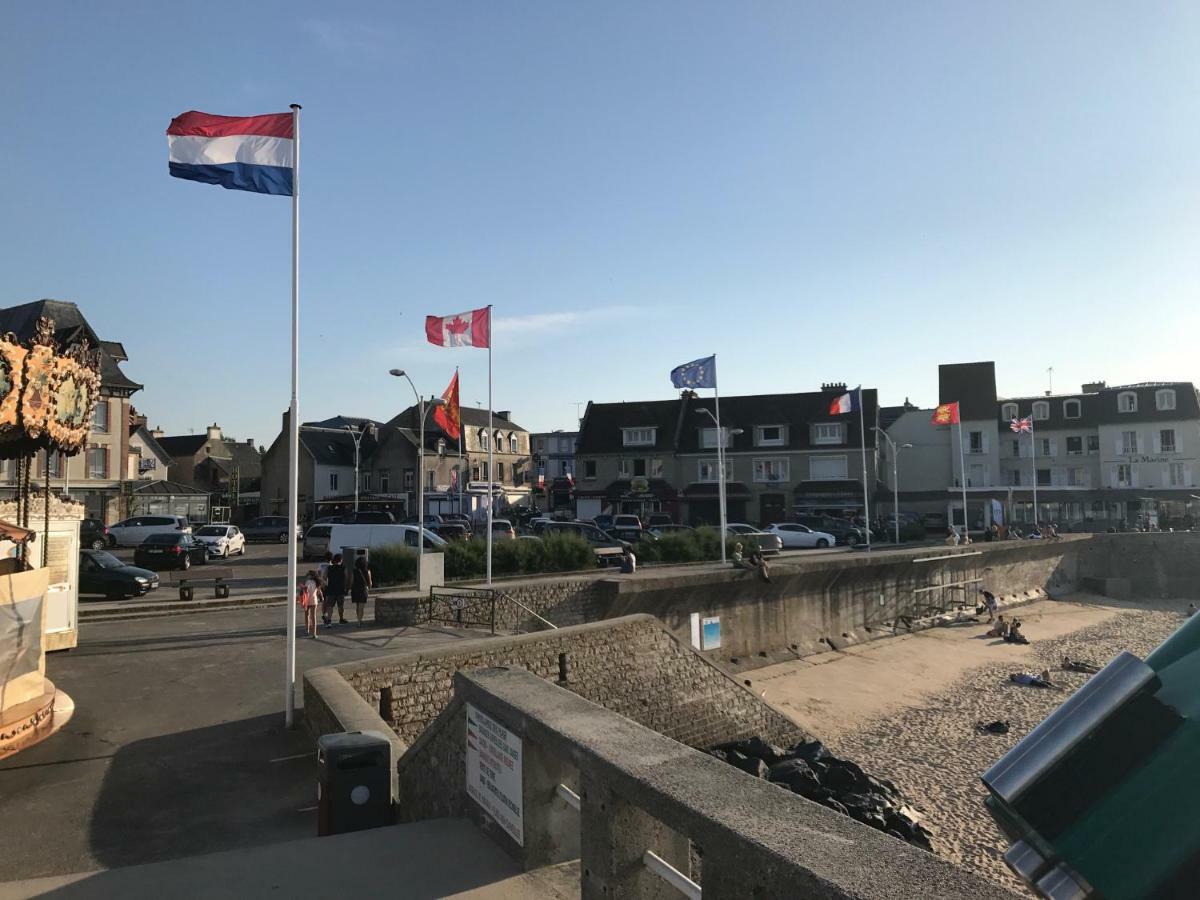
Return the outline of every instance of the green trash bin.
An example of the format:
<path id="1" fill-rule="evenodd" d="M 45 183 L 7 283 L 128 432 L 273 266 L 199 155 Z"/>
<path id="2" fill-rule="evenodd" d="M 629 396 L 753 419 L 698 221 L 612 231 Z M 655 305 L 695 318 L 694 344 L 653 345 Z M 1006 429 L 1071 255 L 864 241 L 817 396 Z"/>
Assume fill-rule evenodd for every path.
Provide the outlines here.
<path id="1" fill-rule="evenodd" d="M 318 740 L 318 835 L 323 836 L 385 826 L 393 823 L 391 800 L 391 744 L 387 737 L 377 732 L 348 732 L 321 736 Z"/>

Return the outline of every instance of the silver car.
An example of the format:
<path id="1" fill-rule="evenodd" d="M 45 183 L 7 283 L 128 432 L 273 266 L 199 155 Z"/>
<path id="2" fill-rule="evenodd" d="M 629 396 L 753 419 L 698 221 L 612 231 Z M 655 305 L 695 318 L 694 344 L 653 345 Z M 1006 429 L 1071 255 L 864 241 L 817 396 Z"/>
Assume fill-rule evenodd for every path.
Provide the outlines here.
<path id="1" fill-rule="evenodd" d="M 778 534 L 762 531 L 750 525 L 742 523 L 729 523 L 727 527 L 728 538 L 729 542 L 741 541 L 746 552 L 750 549 L 749 544 L 756 544 L 759 550 L 765 555 L 774 555 L 780 553 L 783 543 Z"/>

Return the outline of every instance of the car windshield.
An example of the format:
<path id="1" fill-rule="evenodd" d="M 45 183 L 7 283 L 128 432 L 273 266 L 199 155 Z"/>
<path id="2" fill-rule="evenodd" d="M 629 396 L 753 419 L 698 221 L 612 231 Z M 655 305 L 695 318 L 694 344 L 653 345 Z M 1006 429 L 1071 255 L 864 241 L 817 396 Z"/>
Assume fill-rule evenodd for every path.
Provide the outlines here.
<path id="1" fill-rule="evenodd" d="M 125 564 L 107 552 L 94 552 L 91 556 L 92 561 L 101 568 L 108 569 L 115 569 L 122 568 Z"/>
<path id="2" fill-rule="evenodd" d="M 175 545 L 180 539 L 179 535 L 168 534 L 156 534 L 148 536 L 144 542 L 145 544 L 160 545 Z"/>
<path id="3" fill-rule="evenodd" d="M 227 528 L 224 526 L 205 526 L 197 531 L 197 536 L 227 536 Z"/>

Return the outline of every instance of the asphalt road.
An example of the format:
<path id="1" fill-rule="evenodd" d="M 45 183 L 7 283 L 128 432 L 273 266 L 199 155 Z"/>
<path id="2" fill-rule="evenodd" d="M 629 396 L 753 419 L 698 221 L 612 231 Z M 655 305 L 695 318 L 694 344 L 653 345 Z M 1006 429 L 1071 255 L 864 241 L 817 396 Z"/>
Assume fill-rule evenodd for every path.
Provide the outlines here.
<path id="1" fill-rule="evenodd" d="M 231 596 L 286 596 L 287 546 L 276 543 L 247 543 L 245 554 L 227 559 L 212 559 L 207 566 L 212 569 L 220 568 L 231 570 Z M 159 595 L 174 594 L 169 582 L 176 573 L 164 571 L 160 573 L 161 585 L 157 592 L 146 599 L 158 599 Z M 130 564 L 134 563 L 134 548 L 113 548 L 108 551 L 121 560 Z M 204 566 L 194 566 L 189 575 L 202 577 L 206 571 Z M 104 599 L 102 595 L 81 595 L 81 601 L 85 602 Z M 317 564 L 300 562 L 300 573 Z"/>
<path id="2" fill-rule="evenodd" d="M 82 624 L 79 648 L 49 655 L 46 674 L 73 697 L 77 712 L 65 728 L 42 743 L 0 763 L 0 881 L 107 868 L 311 836 L 316 834 L 314 744 L 303 729 L 284 729 L 284 646 L 283 607 L 229 609 L 155 619 Z M 298 638 L 297 674 L 310 667 L 439 645 L 482 635 L 450 629 L 385 629 L 346 627 L 323 630 L 318 640 Z M 253 551 L 245 562 L 255 565 Z"/>

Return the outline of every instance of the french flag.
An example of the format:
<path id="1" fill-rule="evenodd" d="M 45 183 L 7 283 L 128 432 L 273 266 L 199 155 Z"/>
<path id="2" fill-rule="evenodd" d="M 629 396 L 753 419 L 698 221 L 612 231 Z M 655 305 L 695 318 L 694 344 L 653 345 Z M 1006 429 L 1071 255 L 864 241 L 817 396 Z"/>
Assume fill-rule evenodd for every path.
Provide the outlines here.
<path id="1" fill-rule="evenodd" d="M 175 177 L 217 185 L 230 189 L 288 196 L 293 194 L 294 139 L 294 116 L 292 112 L 243 117 L 233 117 L 190 111 L 173 118 L 167 131 L 169 150 L 169 174 Z"/>
<path id="2" fill-rule="evenodd" d="M 831 402 L 829 410 L 829 415 L 834 415 L 845 414 L 857 411 L 861 408 L 861 388 L 857 388 L 852 391 L 839 396 Z"/>

